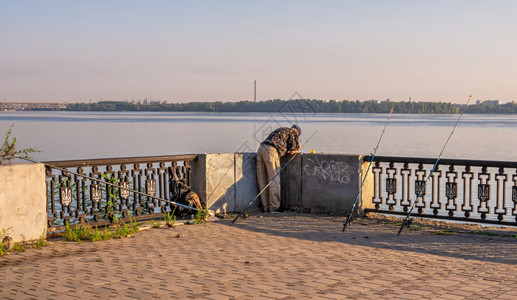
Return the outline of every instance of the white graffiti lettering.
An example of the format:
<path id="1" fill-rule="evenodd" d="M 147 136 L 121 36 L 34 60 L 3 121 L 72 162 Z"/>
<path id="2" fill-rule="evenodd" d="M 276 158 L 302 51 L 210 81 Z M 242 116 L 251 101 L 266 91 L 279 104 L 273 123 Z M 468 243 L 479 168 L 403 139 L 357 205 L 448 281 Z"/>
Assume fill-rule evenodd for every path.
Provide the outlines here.
<path id="1" fill-rule="evenodd" d="M 304 171 L 307 175 L 312 176 L 318 176 L 325 180 L 332 182 L 338 182 L 341 184 L 346 184 L 350 182 L 350 176 L 346 169 L 349 168 L 347 164 L 343 162 L 327 161 L 324 160 L 320 162 L 316 157 L 314 160 L 311 158 L 306 160 L 307 162 L 304 167 Z"/>

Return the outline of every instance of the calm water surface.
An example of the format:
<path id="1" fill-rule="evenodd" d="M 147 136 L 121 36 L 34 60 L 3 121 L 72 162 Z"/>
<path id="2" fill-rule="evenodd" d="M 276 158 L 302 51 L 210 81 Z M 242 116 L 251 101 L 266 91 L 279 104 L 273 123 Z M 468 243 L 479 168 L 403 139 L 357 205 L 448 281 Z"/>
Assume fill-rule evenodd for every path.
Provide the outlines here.
<path id="1" fill-rule="evenodd" d="M 310 114 L 221 113 L 117 112 L 0 112 L 0 132 L 2 139 L 10 125 L 14 123 L 13 136 L 17 138 L 18 148 L 33 147 L 44 151 L 32 156 L 38 161 L 164 155 L 199 153 L 243 152 L 256 151 L 258 145 L 270 131 L 280 126 L 290 126 L 295 122 L 302 127 L 302 145 L 312 135 L 302 152 L 308 152 L 313 149 L 317 152 L 352 154 L 366 154 L 373 153 L 388 114 Z M 464 115 L 443 154 L 443 158 L 452 158 L 517 161 L 515 153 L 517 142 L 513 137 L 517 129 L 517 115 L 484 115 Z M 394 114 L 389 123 L 376 155 L 422 157 L 437 158 L 459 115 L 422 115 Z"/>

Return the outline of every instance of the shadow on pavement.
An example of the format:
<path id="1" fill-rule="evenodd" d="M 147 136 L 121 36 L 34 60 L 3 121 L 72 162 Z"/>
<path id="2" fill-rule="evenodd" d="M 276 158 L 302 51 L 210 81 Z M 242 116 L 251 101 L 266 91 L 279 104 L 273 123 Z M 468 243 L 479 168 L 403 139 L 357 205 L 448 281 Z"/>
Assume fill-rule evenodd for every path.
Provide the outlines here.
<path id="1" fill-rule="evenodd" d="M 342 219 L 327 216 L 311 215 L 283 215 L 253 216 L 247 219 L 238 220 L 233 226 L 229 220 L 223 220 L 219 223 L 254 232 L 283 237 L 320 242 L 334 242 L 401 251 L 408 251 L 450 257 L 510 264 L 517 264 L 517 238 L 501 235 L 492 236 L 480 234 L 451 232 L 432 228 L 422 229 L 415 225 L 412 229 L 406 230 L 398 237 L 397 233 L 400 225 L 390 222 L 382 222 L 378 220 L 364 219 L 358 219 L 343 233 Z"/>

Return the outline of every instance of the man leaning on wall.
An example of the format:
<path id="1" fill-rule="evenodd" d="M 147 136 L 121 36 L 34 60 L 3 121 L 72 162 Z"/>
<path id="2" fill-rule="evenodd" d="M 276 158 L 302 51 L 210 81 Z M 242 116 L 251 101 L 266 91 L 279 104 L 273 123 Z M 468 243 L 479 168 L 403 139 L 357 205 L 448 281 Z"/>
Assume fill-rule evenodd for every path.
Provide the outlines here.
<path id="1" fill-rule="evenodd" d="M 264 191 L 261 195 L 262 211 L 267 212 L 276 213 L 280 212 L 281 195 L 280 176 L 275 176 L 280 170 L 280 158 L 287 153 L 293 155 L 300 149 L 299 138 L 301 134 L 301 128 L 296 124 L 291 127 L 282 127 L 277 129 L 270 133 L 268 137 L 262 142 L 258 150 L 257 157 L 257 175 L 259 190 L 262 191 L 269 183 L 268 191 Z"/>

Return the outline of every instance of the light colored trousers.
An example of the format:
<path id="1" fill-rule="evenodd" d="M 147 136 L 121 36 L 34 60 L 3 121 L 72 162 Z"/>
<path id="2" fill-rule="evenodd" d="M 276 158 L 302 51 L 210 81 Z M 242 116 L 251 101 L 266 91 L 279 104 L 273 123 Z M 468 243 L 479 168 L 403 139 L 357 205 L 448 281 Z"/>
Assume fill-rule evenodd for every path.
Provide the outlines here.
<path id="1" fill-rule="evenodd" d="M 258 150 L 257 157 L 257 177 L 260 192 L 280 170 L 280 158 L 277 149 L 273 146 L 265 144 L 261 144 Z M 281 200 L 281 195 L 280 176 L 277 176 L 270 184 L 268 188 L 261 194 L 261 199 L 263 210 L 271 212 L 280 208 Z"/>

